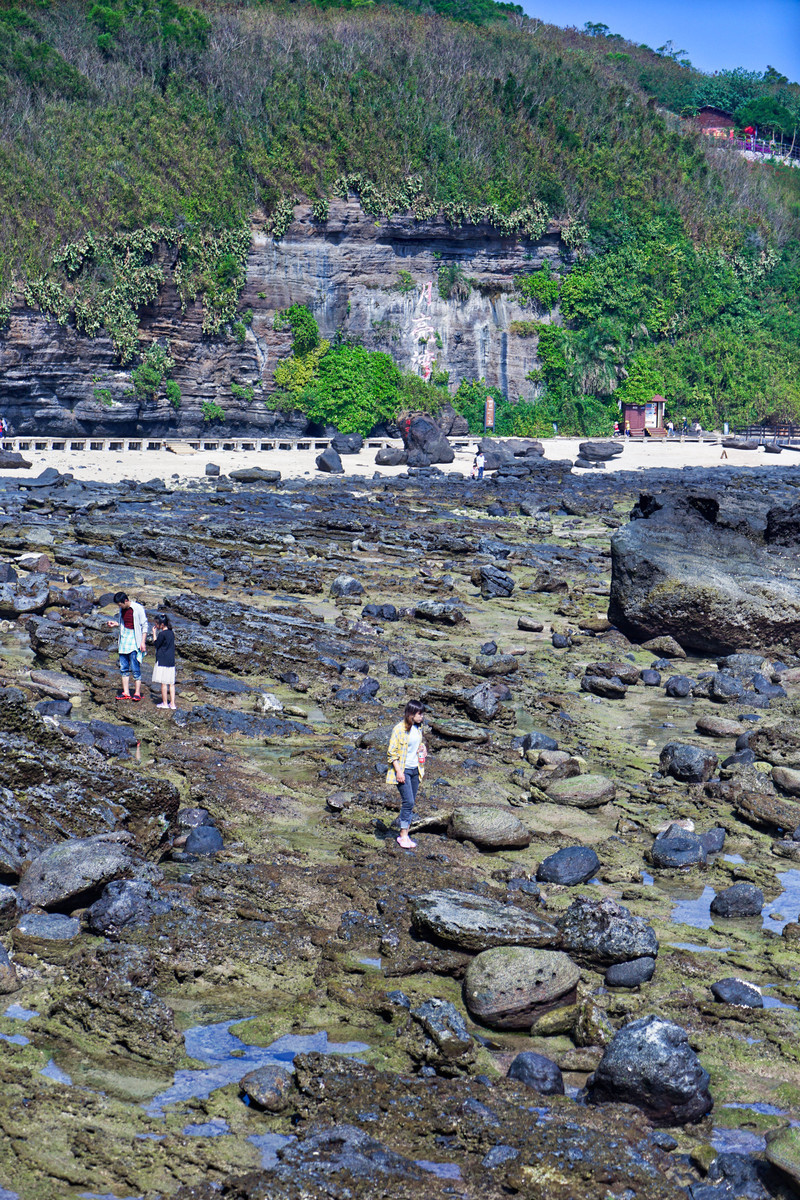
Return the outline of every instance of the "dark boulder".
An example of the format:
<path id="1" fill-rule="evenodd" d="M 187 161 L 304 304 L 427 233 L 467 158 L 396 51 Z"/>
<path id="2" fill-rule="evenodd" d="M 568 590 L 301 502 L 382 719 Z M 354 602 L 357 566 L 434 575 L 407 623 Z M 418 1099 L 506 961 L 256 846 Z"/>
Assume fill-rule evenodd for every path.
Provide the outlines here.
<path id="1" fill-rule="evenodd" d="M 358 454 L 361 450 L 364 444 L 364 439 L 360 434 L 356 433 L 345 434 L 337 433 L 333 438 L 331 442 L 331 446 L 339 455 L 348 454 Z"/>
<path id="2" fill-rule="evenodd" d="M 655 840 L 650 852 L 651 860 L 654 867 L 661 869 L 687 869 L 693 866 L 705 865 L 707 861 L 707 854 L 701 838 L 697 834 L 684 830 L 679 826 L 673 825 Z"/>
<path id="3" fill-rule="evenodd" d="M 30 469 L 33 464 L 29 461 L 24 459 L 20 453 L 0 449 L 0 471 Z"/>
<path id="4" fill-rule="evenodd" d="M 762 993 L 756 986 L 746 981 L 733 977 L 728 977 L 712 984 L 710 989 L 715 999 L 722 1003 L 740 1007 L 755 1008 L 764 1008 Z"/>
<path id="5" fill-rule="evenodd" d="M 591 847 L 574 846 L 562 848 L 543 860 L 538 869 L 536 877 L 538 881 L 558 884 L 566 886 L 573 886 L 587 881 L 594 875 L 600 865 L 600 861 L 595 851 Z"/>
<path id="6" fill-rule="evenodd" d="M 724 917 L 750 917 L 760 915 L 764 904 L 764 895 L 760 888 L 749 882 L 739 882 L 718 893 L 711 902 L 710 909 L 713 914 Z"/>
<path id="7" fill-rule="evenodd" d="M 608 896 L 600 901 L 579 896 L 569 907 L 561 920 L 562 944 L 564 949 L 590 961 L 606 964 L 623 962 L 642 957 L 657 957 L 658 943 L 654 930 L 643 918 L 632 915 L 629 910 Z"/>
<path id="8" fill-rule="evenodd" d="M 726 832 L 722 827 L 716 826 L 700 835 L 702 842 L 707 854 L 714 854 L 718 853 L 722 850 L 726 836 Z"/>
<path id="9" fill-rule="evenodd" d="M 581 690 L 606 699 L 623 699 L 627 693 L 627 686 L 617 677 L 613 676 L 608 678 L 594 675 L 584 675 L 581 680 Z"/>
<path id="10" fill-rule="evenodd" d="M 362 616 L 380 620 L 393 622 L 400 620 L 400 614 L 395 605 L 387 604 L 376 605 L 372 604 L 366 605 L 362 608 Z"/>
<path id="11" fill-rule="evenodd" d="M 375 458 L 376 465 L 393 467 L 407 464 L 407 452 L 398 448 L 382 448 L 377 451 Z"/>
<path id="12" fill-rule="evenodd" d="M 344 474 L 344 468 L 339 453 L 331 446 L 318 455 L 315 461 L 317 469 L 322 472 L 329 473 Z"/>
<path id="13" fill-rule="evenodd" d="M 235 470 L 229 473 L 229 479 L 235 482 L 244 483 L 256 483 L 260 482 L 273 484 L 281 481 L 281 471 L 264 469 L 256 466 L 252 466 Z"/>
<path id="14" fill-rule="evenodd" d="M 629 1103 L 641 1108 L 656 1125 L 679 1125 L 700 1120 L 714 1105 L 708 1089 L 709 1077 L 689 1043 L 685 1030 L 659 1016 L 650 1015 L 631 1022 L 616 1033 L 608 1046 L 588 1088 L 587 1097 L 590 1103 Z"/>
<path id="15" fill-rule="evenodd" d="M 519 738 L 515 739 L 513 743 L 514 747 L 519 747 L 524 751 L 535 749 L 553 751 L 558 750 L 559 746 L 558 742 L 550 736 L 538 731 L 530 731 Z"/>
<path id="16" fill-rule="evenodd" d="M 389 674 L 398 678 L 409 678 L 413 675 L 413 671 L 410 665 L 402 658 L 396 657 L 388 661 L 387 668 Z"/>
<path id="17" fill-rule="evenodd" d="M 717 755 L 708 750 L 684 743 L 669 743 L 661 751 L 659 763 L 662 774 L 668 775 L 682 782 L 698 783 L 707 781 L 713 774 L 717 767 L 718 761 Z"/>
<path id="18" fill-rule="evenodd" d="M 428 464 L 453 462 L 455 454 L 446 437 L 433 419 L 427 416 L 417 416 L 412 418 L 409 427 L 401 429 L 406 450 L 410 452 L 417 451 L 426 457 Z M 408 465 L 412 465 L 410 457 Z"/>
<path id="19" fill-rule="evenodd" d="M 516 1056 L 509 1067 L 507 1077 L 522 1083 L 541 1095 L 563 1095 L 565 1091 L 562 1074 L 557 1064 L 550 1059 L 535 1052 L 523 1051 Z"/>
<path id="20" fill-rule="evenodd" d="M 599 442 L 587 441 L 579 444 L 579 456 L 594 465 L 599 462 L 606 462 L 623 453 L 624 445 L 623 441 L 609 441 Z"/>
<path id="21" fill-rule="evenodd" d="M 354 577 L 346 574 L 337 575 L 330 585 L 330 594 L 333 598 L 352 597 L 358 596 L 363 594 L 365 589 L 362 583 Z"/>
<path id="22" fill-rule="evenodd" d="M 515 582 L 512 576 L 498 567 L 491 565 L 482 565 L 473 571 L 471 579 L 473 584 L 480 587 L 482 599 L 501 598 L 507 598 L 514 592 Z"/>
<path id="23" fill-rule="evenodd" d="M 223 839 L 219 830 L 214 825 L 202 825 L 192 829 L 187 837 L 185 845 L 185 853 L 192 855 L 205 856 L 212 855 L 223 849 Z"/>
<path id="24" fill-rule="evenodd" d="M 655 969 L 655 959 L 649 955 L 628 961 L 615 964 L 609 967 L 605 974 L 605 983 L 608 987 L 631 988 L 637 987 L 651 979 Z"/>
<path id="25" fill-rule="evenodd" d="M 657 687 L 661 685 L 661 675 L 659 671 L 652 669 L 645 669 L 641 671 L 640 679 L 643 685 L 647 687 Z"/>
<path id="26" fill-rule="evenodd" d="M 672 698 L 685 698 L 689 696 L 694 685 L 694 681 L 689 677 L 684 675 L 677 675 L 669 678 L 665 686 L 665 694 Z"/>
<path id="27" fill-rule="evenodd" d="M 161 899 L 151 884 L 138 880 L 119 880 L 106 885 L 100 898 L 91 905 L 87 913 L 88 923 L 93 932 L 113 938 L 124 928 L 147 925 L 154 915 L 169 912 L 171 908 L 170 903 Z"/>

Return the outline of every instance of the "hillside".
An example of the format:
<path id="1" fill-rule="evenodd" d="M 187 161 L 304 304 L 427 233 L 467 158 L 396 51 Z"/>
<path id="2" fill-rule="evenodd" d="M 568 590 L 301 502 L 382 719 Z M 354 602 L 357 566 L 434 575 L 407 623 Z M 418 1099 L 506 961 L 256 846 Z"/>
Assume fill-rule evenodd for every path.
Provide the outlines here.
<path id="1" fill-rule="evenodd" d="M 526 400 L 538 399 L 541 419 L 558 410 L 565 422 L 606 421 L 605 399 L 621 381 L 629 394 L 655 387 L 709 422 L 761 412 L 800 413 L 797 231 L 800 172 L 751 166 L 726 149 L 717 149 L 660 105 L 685 108 L 707 78 L 666 56 L 610 38 L 554 29 L 484 0 L 439 0 L 442 17 L 395 5 L 359 7 L 206 3 L 190 9 L 171 0 L 4 6 L 0 11 L 0 87 L 5 95 L 0 132 L 1 276 L 7 307 L 15 294 L 90 333 L 114 327 L 124 362 L 137 356 L 137 312 L 159 289 L 152 239 L 135 233 L 155 226 L 165 231 L 179 258 L 183 295 L 205 297 L 211 334 L 230 333 L 243 277 L 242 231 L 254 212 L 265 212 L 276 237 L 288 227 L 294 200 L 310 199 L 322 227 L 331 195 L 354 191 L 374 216 L 406 210 L 427 218 L 443 206 L 453 225 L 487 219 L 503 233 L 536 239 L 554 219 L 577 264 L 548 300 L 527 284 L 532 323 L 550 307 L 569 327 L 548 333 Z M 134 235 L 116 245 L 87 253 L 85 236 Z M 777 90 L 790 105 L 796 88 L 762 81 L 761 91 Z"/>

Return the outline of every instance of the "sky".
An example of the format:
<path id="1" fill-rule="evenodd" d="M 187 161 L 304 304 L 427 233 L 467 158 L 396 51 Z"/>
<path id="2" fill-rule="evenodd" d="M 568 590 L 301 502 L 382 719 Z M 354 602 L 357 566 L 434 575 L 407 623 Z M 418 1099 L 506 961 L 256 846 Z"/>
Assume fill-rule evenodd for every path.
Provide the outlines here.
<path id="1" fill-rule="evenodd" d="M 800 82 L 800 0 L 671 0 L 667 3 L 656 3 L 640 0 L 519 0 L 526 13 L 554 25 L 583 27 L 586 21 L 606 24 L 612 33 L 618 33 L 629 40 L 656 48 L 671 40 L 676 49 L 684 49 L 693 65 L 706 72 L 737 67 L 760 71 L 771 65 L 791 80 Z"/>

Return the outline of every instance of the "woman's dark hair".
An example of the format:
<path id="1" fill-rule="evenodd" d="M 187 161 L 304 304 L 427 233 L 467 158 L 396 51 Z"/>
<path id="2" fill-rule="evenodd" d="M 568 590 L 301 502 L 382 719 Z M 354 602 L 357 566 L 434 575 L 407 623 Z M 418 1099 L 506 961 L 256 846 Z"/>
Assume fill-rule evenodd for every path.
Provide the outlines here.
<path id="1" fill-rule="evenodd" d="M 124 591 L 120 591 L 114 594 L 113 599 L 115 604 L 120 605 L 128 601 L 129 597 Z"/>
<path id="2" fill-rule="evenodd" d="M 425 712 L 424 705 L 418 701 L 414 700 L 407 701 L 404 711 L 404 720 L 407 722 L 411 722 L 416 715 Z"/>
<path id="3" fill-rule="evenodd" d="M 169 630 L 173 629 L 170 617 L 165 614 L 157 614 L 153 619 L 153 623 L 162 626 Z"/>

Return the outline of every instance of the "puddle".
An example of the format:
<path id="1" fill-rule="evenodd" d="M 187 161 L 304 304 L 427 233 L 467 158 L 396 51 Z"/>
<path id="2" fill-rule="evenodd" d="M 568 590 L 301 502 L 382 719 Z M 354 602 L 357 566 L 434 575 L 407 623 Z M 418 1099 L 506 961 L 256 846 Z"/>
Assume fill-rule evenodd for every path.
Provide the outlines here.
<path id="1" fill-rule="evenodd" d="M 764 1008 L 779 1009 L 785 1009 L 794 1011 L 798 1011 L 798 1006 L 784 1001 L 776 997 L 765 994 L 769 989 L 780 986 L 776 984 L 765 984 L 761 986 Z"/>
<path id="2" fill-rule="evenodd" d="M 10 1190 L 0 1187 L 0 1200 L 20 1200 L 19 1194 Z"/>
<path id="3" fill-rule="evenodd" d="M 788 1117 L 788 1112 L 766 1102 L 730 1102 L 723 1105 L 722 1108 L 729 1109 L 751 1111 L 760 1115 L 773 1116 Z M 798 1123 L 790 1120 L 790 1124 L 797 1125 Z"/>
<path id="4" fill-rule="evenodd" d="M 260 1151 L 262 1168 L 268 1169 L 276 1165 L 278 1161 L 277 1150 L 295 1140 L 293 1136 L 282 1135 L 273 1133 L 266 1133 L 258 1135 L 250 1135 L 247 1140 Z"/>
<path id="5" fill-rule="evenodd" d="M 642 881 L 645 886 L 654 886 L 654 877 L 646 871 L 642 870 L 641 873 Z"/>
<path id="6" fill-rule="evenodd" d="M 797 920 L 800 913 L 800 869 L 791 869 L 784 872 L 779 872 L 777 877 L 784 890 L 777 898 L 768 905 L 769 911 L 764 911 L 763 915 L 762 928 L 780 932 L 789 923 Z"/>
<path id="7" fill-rule="evenodd" d="M 216 1118 L 207 1122 L 201 1123 L 189 1124 L 182 1129 L 185 1136 L 204 1137 L 215 1137 L 229 1135 L 231 1131 L 225 1120 L 221 1118 Z"/>
<path id="8" fill-rule="evenodd" d="M 766 1147 L 766 1141 L 763 1136 L 746 1130 L 724 1129 L 715 1128 L 710 1139 L 711 1144 L 718 1153 L 732 1153 L 745 1155 L 762 1153 Z"/>
<path id="9" fill-rule="evenodd" d="M 44 1076 L 51 1079 L 56 1082 L 68 1085 L 72 1085 L 72 1079 L 68 1074 L 57 1066 L 52 1058 L 51 1058 L 43 1069 L 39 1073 Z"/>
<path id="10" fill-rule="evenodd" d="M 710 905 L 716 894 L 714 889 L 709 886 L 705 886 L 701 895 L 693 899 L 682 899 L 677 901 L 670 915 L 670 921 L 700 929 L 710 929 L 713 922 L 710 910 Z"/>
<path id="11" fill-rule="evenodd" d="M 745 861 L 741 855 L 735 854 L 729 855 L 727 854 L 722 856 L 724 862 L 725 861 L 734 864 L 743 864 Z"/>
<path id="12" fill-rule="evenodd" d="M 19 1034 L 11 1035 L 0 1033 L 0 1040 L 3 1040 L 11 1044 L 22 1046 L 26 1045 L 30 1043 L 30 1039 Z"/>
<path id="13" fill-rule="evenodd" d="M 381 957 L 368 957 L 359 957 L 356 961 L 361 964 L 367 966 L 380 970 L 382 969 L 382 961 Z"/>
<path id="14" fill-rule="evenodd" d="M 307 1035 L 284 1035 L 267 1047 L 250 1045 L 230 1033 L 230 1027 L 252 1018 L 237 1018 L 232 1020 L 188 1029 L 184 1035 L 186 1055 L 209 1065 L 205 1069 L 176 1071 L 172 1086 L 156 1096 L 144 1107 L 151 1117 L 163 1117 L 164 1106 L 207 1097 L 215 1090 L 240 1080 L 251 1071 L 266 1064 L 279 1064 L 290 1070 L 295 1054 L 313 1052 L 350 1055 L 362 1053 L 370 1049 L 368 1044 L 359 1042 L 331 1043 L 325 1031 Z"/>
<path id="15" fill-rule="evenodd" d="M 731 949 L 730 945 L 718 948 L 701 945 L 693 943 L 668 943 L 669 947 L 700 953 L 728 953 Z"/>
<path id="16" fill-rule="evenodd" d="M 14 1019 L 28 1021 L 40 1015 L 36 1010 L 29 1010 L 13 1002 L 5 1011 L 5 1016 Z"/>
<path id="17" fill-rule="evenodd" d="M 437 1163 L 426 1160 L 415 1160 L 417 1166 L 426 1171 L 441 1179 L 458 1180 L 462 1179 L 461 1171 L 459 1165 L 454 1163 Z"/>

